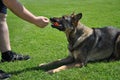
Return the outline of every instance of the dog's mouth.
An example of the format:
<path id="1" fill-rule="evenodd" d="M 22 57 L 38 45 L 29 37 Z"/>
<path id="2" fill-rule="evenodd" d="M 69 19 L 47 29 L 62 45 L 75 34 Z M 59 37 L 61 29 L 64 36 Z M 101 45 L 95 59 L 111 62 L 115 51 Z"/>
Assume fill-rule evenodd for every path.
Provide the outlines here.
<path id="1" fill-rule="evenodd" d="M 53 18 L 50 18 L 50 20 L 52 24 L 51 26 L 54 27 L 58 27 L 62 26 L 58 21 Z"/>
<path id="2" fill-rule="evenodd" d="M 50 26 L 54 27 L 58 27 L 63 26 L 58 22 L 50 22 L 53 24 Z"/>
<path id="3" fill-rule="evenodd" d="M 63 25 L 54 18 L 50 18 L 51 24 L 52 27 L 57 29 L 61 31 L 64 31 L 65 29 Z"/>

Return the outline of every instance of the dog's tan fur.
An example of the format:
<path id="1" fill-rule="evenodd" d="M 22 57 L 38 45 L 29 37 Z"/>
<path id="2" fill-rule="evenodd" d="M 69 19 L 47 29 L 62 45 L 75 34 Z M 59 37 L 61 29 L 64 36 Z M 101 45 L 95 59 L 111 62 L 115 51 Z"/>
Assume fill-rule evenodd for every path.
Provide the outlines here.
<path id="1" fill-rule="evenodd" d="M 119 60 L 120 58 L 120 30 L 115 29 L 110 27 L 102 28 L 95 29 L 87 27 L 81 23 L 79 22 L 79 18 L 80 20 L 82 15 L 80 12 L 80 14 L 68 16 L 64 16 L 64 18 L 52 18 L 51 20 L 52 24 L 53 22 L 57 22 L 61 24 L 63 26 L 56 26 L 58 27 L 52 26 L 60 30 L 65 32 L 67 39 L 69 43 L 68 47 L 69 53 L 68 57 L 65 58 L 60 60 L 54 61 L 50 63 L 46 64 L 41 64 L 38 66 L 43 67 L 50 67 L 55 66 L 55 67 L 47 71 L 49 73 L 54 73 L 58 72 L 62 70 L 68 69 L 74 67 L 81 67 L 87 64 L 87 62 L 91 61 L 108 60 Z M 60 28 L 63 27 L 65 28 Z M 71 24 L 73 25 L 70 25 Z"/>

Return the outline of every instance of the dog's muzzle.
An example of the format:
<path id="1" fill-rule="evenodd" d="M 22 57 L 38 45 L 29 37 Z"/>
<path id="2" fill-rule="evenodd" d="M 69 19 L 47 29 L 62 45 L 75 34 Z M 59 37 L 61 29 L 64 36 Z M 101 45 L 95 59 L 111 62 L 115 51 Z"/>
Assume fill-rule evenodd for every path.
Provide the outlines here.
<path id="1" fill-rule="evenodd" d="M 57 29 L 61 31 L 65 31 L 65 26 L 64 28 L 63 24 L 59 23 L 55 18 L 50 18 L 50 20 L 52 24 L 51 25 L 52 27 Z"/>

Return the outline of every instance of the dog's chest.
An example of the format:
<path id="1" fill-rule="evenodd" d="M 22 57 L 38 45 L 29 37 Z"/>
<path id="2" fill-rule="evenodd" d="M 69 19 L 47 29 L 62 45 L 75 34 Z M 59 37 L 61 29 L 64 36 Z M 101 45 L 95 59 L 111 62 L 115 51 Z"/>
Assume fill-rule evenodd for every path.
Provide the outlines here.
<path id="1" fill-rule="evenodd" d="M 79 59 L 80 55 L 78 51 L 76 50 L 75 50 L 71 53 L 75 59 Z"/>
<path id="2" fill-rule="evenodd" d="M 82 47 L 78 47 L 80 48 L 76 48 L 72 49 L 74 48 L 71 49 L 69 48 L 70 55 L 74 57 L 75 60 L 80 60 L 80 61 L 85 57 L 83 56 L 87 56 L 86 51 L 85 49 L 82 49 Z"/>
<path id="3" fill-rule="evenodd" d="M 73 47 L 69 45 L 68 47 L 69 53 L 69 54 L 75 58 L 76 59 L 78 55 L 78 52 L 73 50 Z"/>

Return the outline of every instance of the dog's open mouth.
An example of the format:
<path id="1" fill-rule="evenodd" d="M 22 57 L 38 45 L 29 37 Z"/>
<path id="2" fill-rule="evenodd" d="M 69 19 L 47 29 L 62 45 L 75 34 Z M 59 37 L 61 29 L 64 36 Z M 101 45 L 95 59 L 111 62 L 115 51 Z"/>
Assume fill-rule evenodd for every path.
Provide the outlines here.
<path id="1" fill-rule="evenodd" d="M 58 27 L 63 26 L 53 18 L 50 18 L 50 20 L 52 24 L 51 26 L 54 27 Z"/>
<path id="2" fill-rule="evenodd" d="M 57 22 L 56 18 L 50 18 L 51 24 L 52 27 L 57 29 L 61 31 L 64 31 L 65 29 L 63 25 L 58 21 Z"/>
<path id="3" fill-rule="evenodd" d="M 61 26 L 62 25 L 57 22 L 52 22 L 52 26 L 57 27 Z"/>

